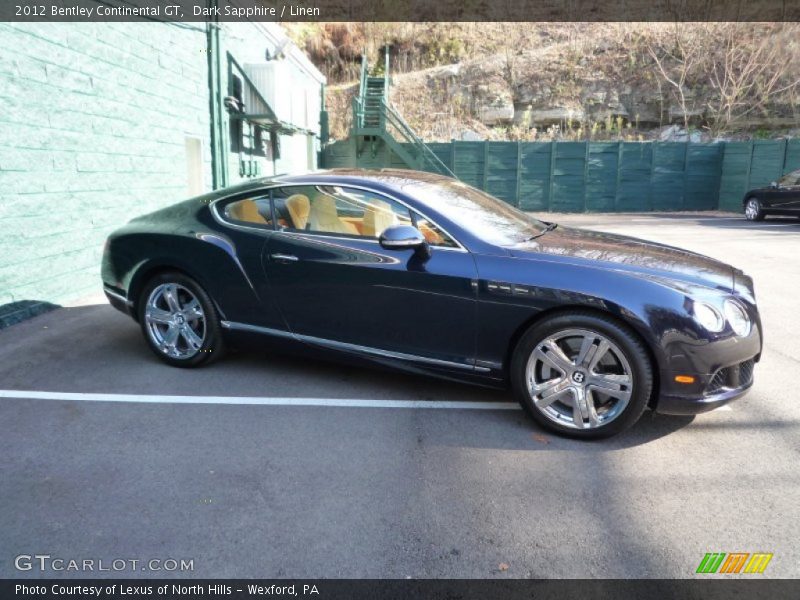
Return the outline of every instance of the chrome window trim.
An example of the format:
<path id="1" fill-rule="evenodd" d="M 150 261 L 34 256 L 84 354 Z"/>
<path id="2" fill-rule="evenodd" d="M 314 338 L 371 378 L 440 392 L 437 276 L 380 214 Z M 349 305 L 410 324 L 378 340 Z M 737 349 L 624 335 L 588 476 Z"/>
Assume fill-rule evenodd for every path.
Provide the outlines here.
<path id="1" fill-rule="evenodd" d="M 410 206 L 405 202 L 391 194 L 380 190 L 376 190 L 368 186 L 355 184 L 343 184 L 339 185 L 330 182 L 313 181 L 300 183 L 277 183 L 267 184 L 268 187 L 260 188 L 253 193 L 270 192 L 274 189 L 286 187 L 315 186 L 328 186 L 357 189 L 386 197 L 404 206 L 411 212 L 417 213 L 441 230 L 457 244 L 458 248 L 430 245 L 432 249 L 462 252 L 469 252 L 459 240 L 438 223 L 423 212 Z M 225 219 L 219 212 L 216 205 L 221 202 L 235 197 L 246 192 L 241 192 L 216 199 L 209 204 L 209 209 L 214 217 L 220 224 L 248 231 L 254 231 L 272 233 L 276 232 L 295 235 L 319 235 L 326 238 L 363 241 L 379 244 L 379 240 L 366 237 L 329 235 L 324 232 L 290 230 L 278 229 L 273 221 L 272 228 L 264 228 L 235 224 Z"/>
<path id="2" fill-rule="evenodd" d="M 286 330 L 281 330 L 232 321 L 221 321 L 221 326 L 225 329 L 244 331 L 292 339 L 325 347 L 330 349 L 354 352 L 375 356 L 422 363 L 483 373 L 490 372 L 490 368 L 473 363 L 467 364 L 399 352 L 390 351 L 361 345 L 294 333 Z"/>
<path id="3" fill-rule="evenodd" d="M 334 234 L 329 234 L 325 232 L 304 231 L 294 230 L 288 230 L 276 229 L 273 233 L 292 235 L 301 237 L 306 236 L 314 238 L 330 239 L 350 241 L 355 241 L 379 245 L 379 240 L 373 238 L 353 236 L 348 237 Z M 469 252 L 459 244 L 458 248 L 439 246 L 430 246 L 431 250 L 453 251 L 465 253 Z M 452 236 L 449 237 L 458 243 Z"/>

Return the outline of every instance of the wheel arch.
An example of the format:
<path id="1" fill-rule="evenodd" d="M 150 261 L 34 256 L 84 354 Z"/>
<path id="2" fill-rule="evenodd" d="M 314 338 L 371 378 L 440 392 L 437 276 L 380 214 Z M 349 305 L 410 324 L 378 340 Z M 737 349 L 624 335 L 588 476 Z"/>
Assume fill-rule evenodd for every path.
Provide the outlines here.
<path id="1" fill-rule="evenodd" d="M 593 315 L 607 319 L 622 327 L 635 337 L 643 346 L 650 362 L 653 378 L 653 383 L 650 397 L 648 401 L 648 406 L 653 407 L 657 401 L 660 388 L 660 364 L 653 349 L 653 345 L 641 331 L 644 325 L 623 316 L 625 311 L 619 307 L 613 307 L 617 310 L 606 310 L 593 306 L 588 306 L 580 304 L 574 304 L 547 308 L 531 316 L 517 327 L 510 339 L 504 360 L 504 369 L 509 370 L 514 352 L 525 332 L 537 324 L 547 319 L 565 314 L 577 312 Z"/>
<path id="2" fill-rule="evenodd" d="M 203 277 L 199 275 L 191 267 L 181 264 L 177 261 L 165 259 L 152 259 L 139 265 L 132 275 L 127 294 L 131 304 L 132 317 L 138 322 L 139 308 L 141 293 L 147 283 L 155 277 L 163 273 L 174 272 L 180 273 L 196 281 L 206 292 L 213 303 L 220 316 L 224 321 L 225 316 L 213 294 L 211 294 Z"/>

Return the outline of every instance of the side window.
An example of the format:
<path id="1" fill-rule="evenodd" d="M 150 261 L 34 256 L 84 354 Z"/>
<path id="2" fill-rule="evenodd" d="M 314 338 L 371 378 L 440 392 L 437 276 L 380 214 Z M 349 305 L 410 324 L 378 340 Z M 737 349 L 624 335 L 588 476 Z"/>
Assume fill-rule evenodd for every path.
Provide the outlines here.
<path id="1" fill-rule="evenodd" d="M 798 171 L 791 172 L 783 176 L 778 182 L 782 186 L 789 187 L 793 186 L 800 185 L 800 170 L 796 170 Z"/>
<path id="2" fill-rule="evenodd" d="M 458 244 L 435 224 L 421 215 L 415 214 L 416 226 L 426 239 L 431 246 L 457 248 Z"/>
<path id="3" fill-rule="evenodd" d="M 406 207 L 388 198 L 363 190 L 333 186 L 293 186 L 273 190 L 278 226 L 284 229 L 343 235 L 377 239 L 386 228 L 398 224 L 411 224 L 411 215 Z"/>
<path id="4" fill-rule="evenodd" d="M 310 211 L 310 199 L 315 193 L 315 186 L 293 186 L 289 187 L 273 188 L 272 192 L 275 212 L 275 217 L 278 229 L 287 230 L 307 230 Z"/>
<path id="5" fill-rule="evenodd" d="M 259 226 L 271 229 L 273 225 L 272 220 L 269 195 L 263 194 L 238 200 L 229 203 L 224 206 L 223 212 L 225 219 L 234 223 Z"/>

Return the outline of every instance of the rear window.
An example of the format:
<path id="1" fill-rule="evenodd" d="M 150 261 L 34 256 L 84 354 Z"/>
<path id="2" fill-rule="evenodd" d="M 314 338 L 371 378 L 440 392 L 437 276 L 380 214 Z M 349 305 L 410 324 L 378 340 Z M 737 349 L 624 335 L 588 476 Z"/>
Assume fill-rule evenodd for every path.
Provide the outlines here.
<path id="1" fill-rule="evenodd" d="M 262 194 L 251 197 L 243 198 L 229 203 L 224 206 L 223 213 L 225 219 L 233 223 L 264 227 L 271 229 L 273 225 L 272 221 L 270 199 L 268 194 Z"/>

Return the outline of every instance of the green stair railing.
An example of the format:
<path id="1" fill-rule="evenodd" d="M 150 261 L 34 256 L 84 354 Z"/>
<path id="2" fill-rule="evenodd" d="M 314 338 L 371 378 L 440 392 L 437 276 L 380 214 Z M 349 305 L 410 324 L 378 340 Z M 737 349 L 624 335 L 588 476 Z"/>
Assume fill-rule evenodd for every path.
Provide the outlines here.
<path id="1" fill-rule="evenodd" d="M 384 101 L 381 106 L 381 111 L 387 133 L 402 143 L 409 144 L 413 149 L 412 153 L 416 156 L 419 169 L 430 170 L 442 174 L 455 177 L 454 173 L 445 164 L 417 135 L 394 107 Z"/>
<path id="2" fill-rule="evenodd" d="M 387 48 L 385 55 L 384 71 L 382 77 L 370 76 L 366 56 L 362 56 L 358 96 L 354 97 L 352 102 L 353 120 L 353 133 L 358 136 L 378 136 L 412 168 L 427 170 L 454 177 L 454 173 L 446 165 L 422 140 L 389 101 L 389 57 Z"/>

